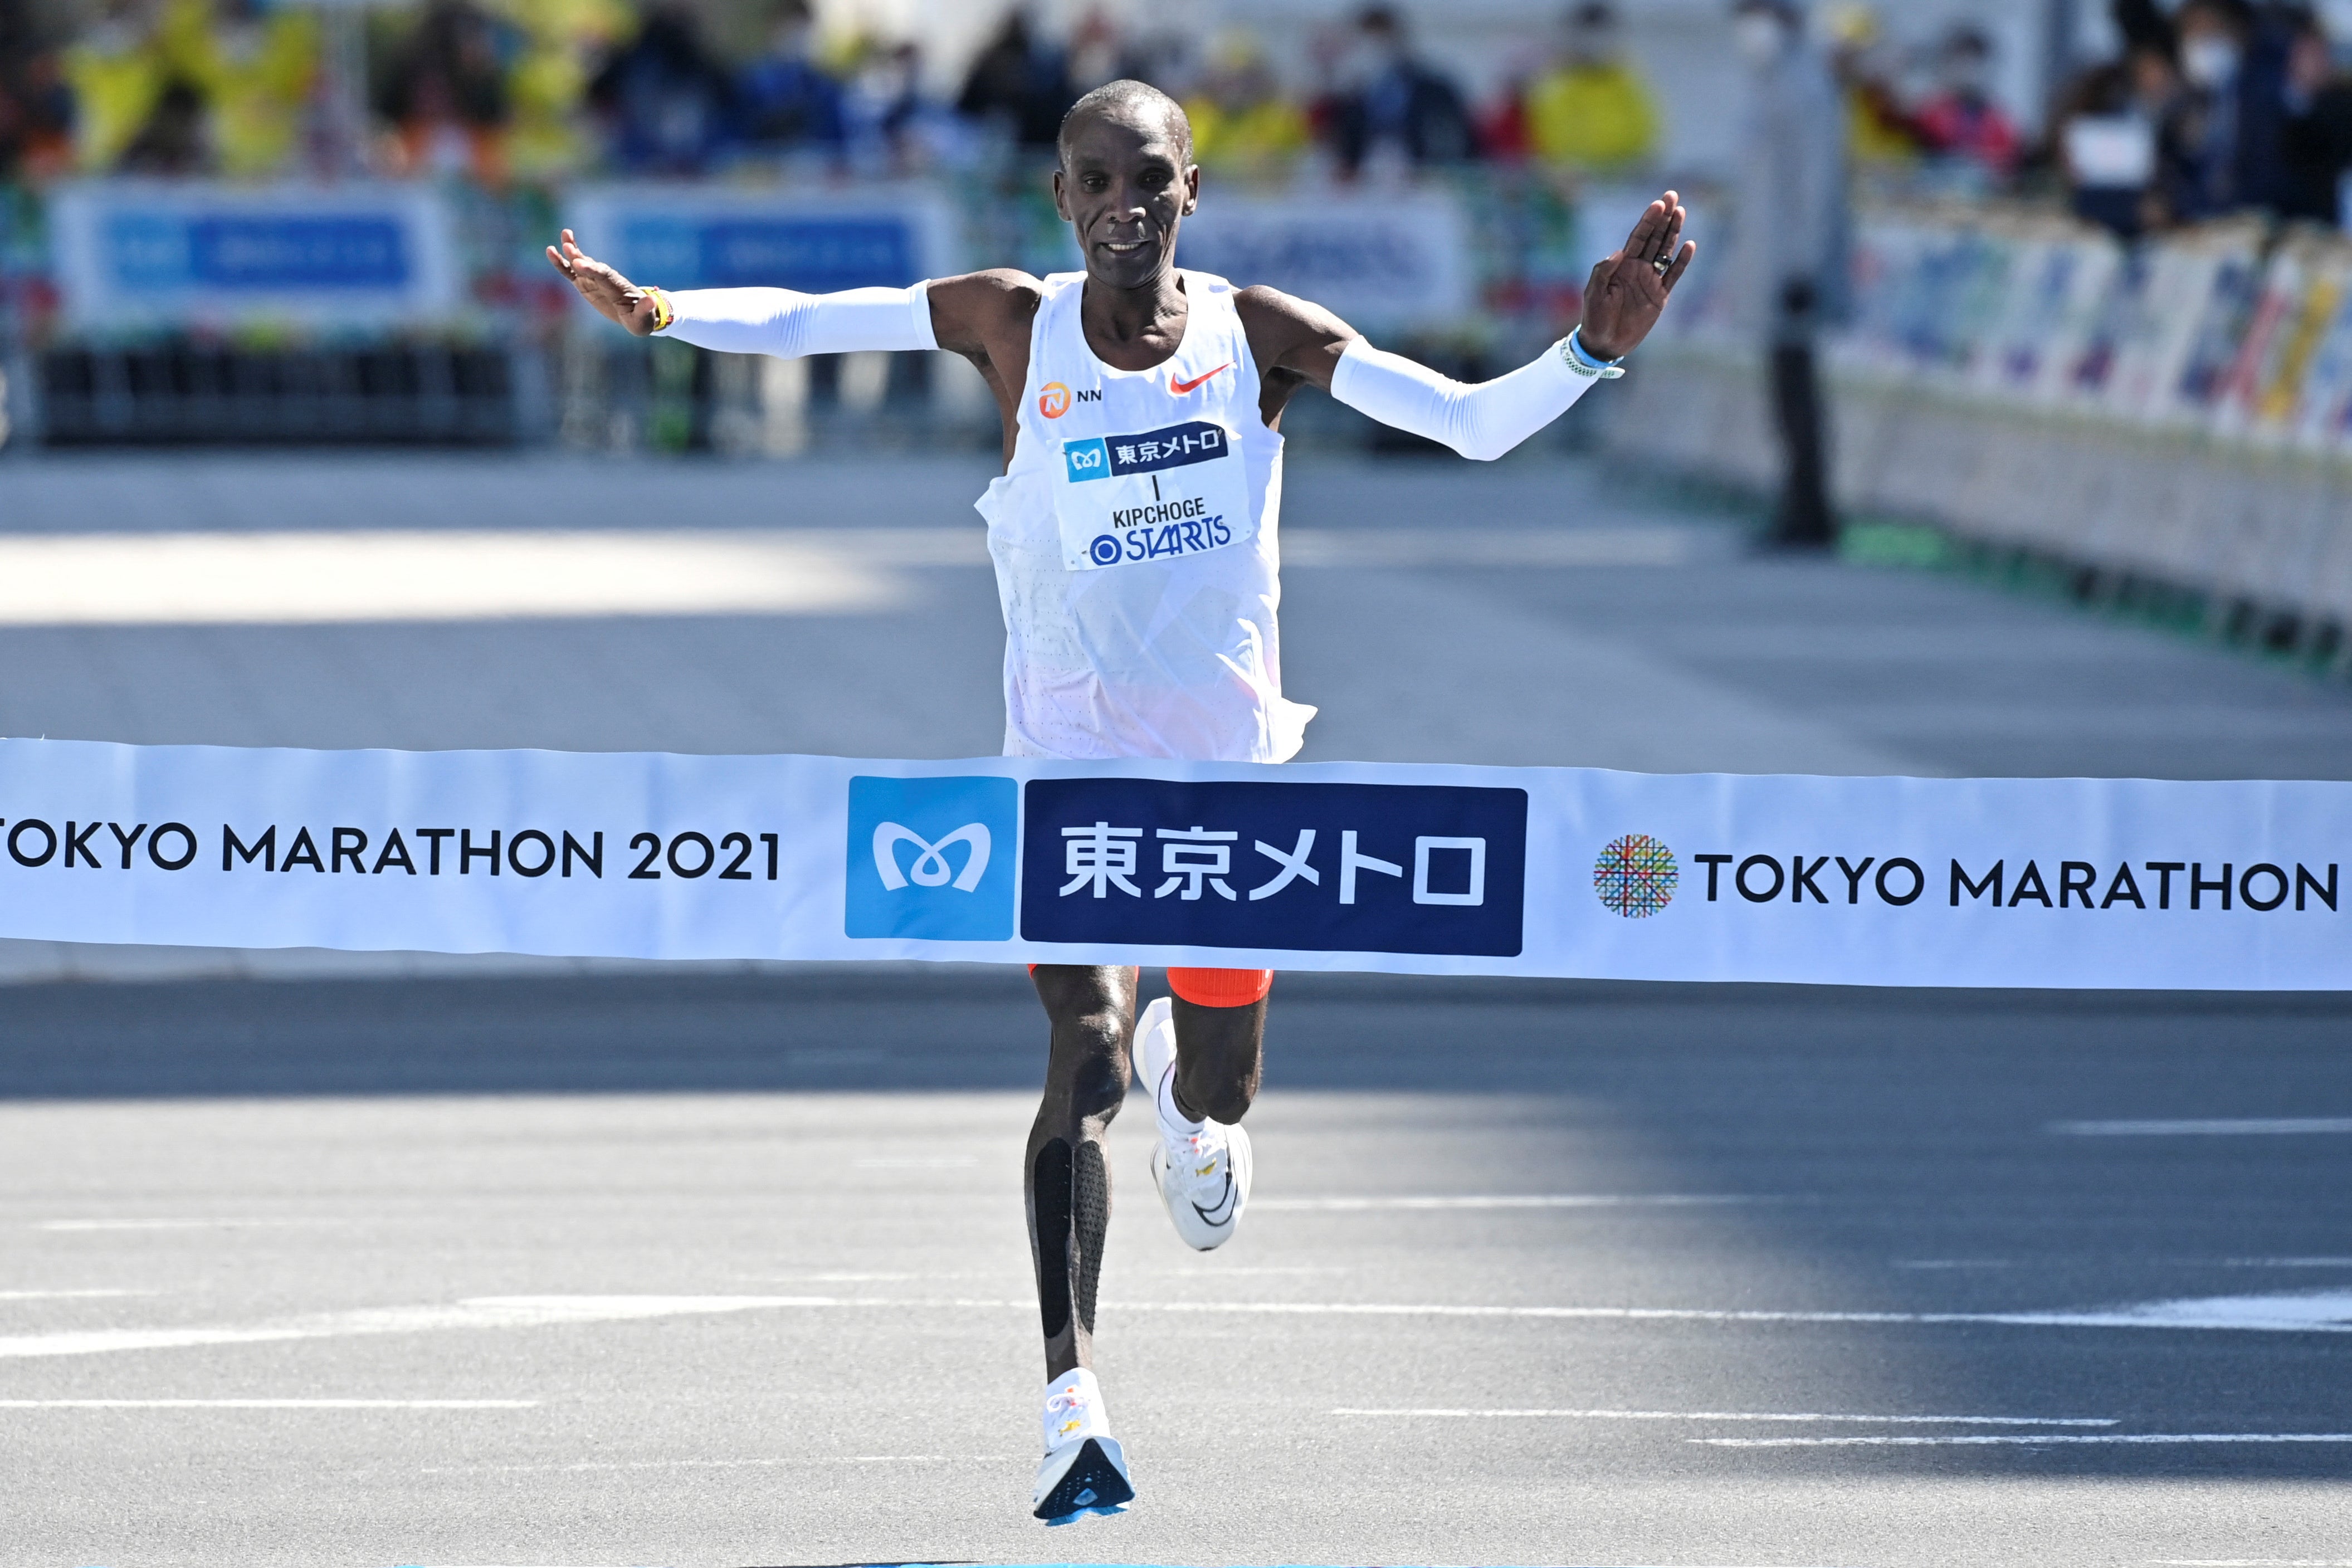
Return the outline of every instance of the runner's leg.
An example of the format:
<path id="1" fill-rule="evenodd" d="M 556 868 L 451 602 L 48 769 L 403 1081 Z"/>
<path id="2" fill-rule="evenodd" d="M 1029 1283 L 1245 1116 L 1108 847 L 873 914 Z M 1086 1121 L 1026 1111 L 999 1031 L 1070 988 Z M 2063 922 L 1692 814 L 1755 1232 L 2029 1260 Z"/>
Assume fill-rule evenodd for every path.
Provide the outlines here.
<path id="1" fill-rule="evenodd" d="M 1213 998 L 1217 994 L 1191 982 L 1193 975 L 1255 975 L 1255 971 L 1172 971 L 1172 1013 L 1178 1045 L 1174 1093 L 1178 1110 L 1189 1120 L 1207 1119 L 1229 1125 L 1239 1123 L 1251 1106 L 1261 1082 L 1264 1031 L 1269 999 L 1263 994 L 1239 1006 L 1224 1000 L 1189 1000 L 1187 989 L 1196 998 Z"/>
<path id="2" fill-rule="evenodd" d="M 1092 1328 L 1111 1189 L 1101 1138 L 1126 1095 L 1130 1076 L 1129 1050 L 1135 1015 L 1137 972 L 1134 968 L 1039 965 L 1031 976 L 1051 1021 L 1048 1070 L 1043 1100 L 1028 1142 L 1024 1170 L 1029 1222 L 1049 1381 L 1090 1363 Z"/>
<path id="3" fill-rule="evenodd" d="M 1246 1207 L 1255 1166 L 1250 1137 L 1242 1124 L 1260 1082 L 1264 1025 L 1272 971 L 1178 967 L 1168 970 L 1171 998 L 1153 1001 L 1139 1019 L 1130 1054 L 1153 1102 L 1159 1136 L 1149 1156 L 1151 1177 L 1181 1239 L 1198 1250 L 1214 1249 L 1231 1239 Z"/>

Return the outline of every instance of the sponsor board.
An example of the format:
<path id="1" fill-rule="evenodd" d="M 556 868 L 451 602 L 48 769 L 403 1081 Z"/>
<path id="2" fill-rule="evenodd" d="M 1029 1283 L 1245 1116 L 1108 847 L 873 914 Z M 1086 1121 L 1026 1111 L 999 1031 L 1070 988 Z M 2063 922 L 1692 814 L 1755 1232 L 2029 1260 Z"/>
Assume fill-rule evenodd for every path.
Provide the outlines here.
<path id="1" fill-rule="evenodd" d="M 460 303 L 460 279 L 450 217 L 439 196 L 428 187 L 404 184 L 265 185 L 127 180 L 73 181 L 48 196 L 49 220 L 67 323 L 77 329 L 274 323 L 393 325 L 446 320 Z"/>
<path id="2" fill-rule="evenodd" d="M 2352 916 L 2342 878 L 2352 785 L 2321 782 L 1648 776 L 1592 770 L 1340 764 L 1269 766 L 987 759 L 929 764 L 796 757 L 272 751 L 0 740 L 0 936 L 50 940 L 709 958 L 921 958 L 1874 985 L 2352 989 Z"/>
<path id="3" fill-rule="evenodd" d="M 633 277 L 657 278 L 669 289 L 774 287 L 818 294 L 869 287 L 898 287 L 962 269 L 955 214 L 940 192 L 919 185 L 862 185 L 852 191 L 733 190 L 719 185 L 608 184 L 579 187 L 567 193 L 562 207 L 583 248 Z"/>
<path id="4" fill-rule="evenodd" d="M 1477 308 L 1468 210 L 1457 193 L 1433 187 L 1410 192 L 1370 192 L 1347 188 L 1270 196 L 1222 188 L 1181 225 L 1178 264 L 1226 277 L 1238 287 L 1268 285 L 1318 303 L 1361 329 L 1386 330 L 1453 328 L 1475 316 Z"/>

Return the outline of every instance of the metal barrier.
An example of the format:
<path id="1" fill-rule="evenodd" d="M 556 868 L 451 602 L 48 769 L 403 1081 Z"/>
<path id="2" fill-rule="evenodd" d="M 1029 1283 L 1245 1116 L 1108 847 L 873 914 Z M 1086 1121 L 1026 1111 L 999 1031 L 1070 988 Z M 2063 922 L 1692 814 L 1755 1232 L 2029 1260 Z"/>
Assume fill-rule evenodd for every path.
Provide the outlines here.
<path id="1" fill-rule="evenodd" d="M 2040 559 L 2071 571 L 2085 597 L 2186 597 L 2210 625 L 2340 664 L 2352 653 L 2352 246 L 2330 235 L 2229 225 L 2133 249 L 2068 224 L 2039 217 L 1900 212 L 1873 214 L 1862 226 L 1854 324 L 1829 348 L 1834 487 L 1846 508 L 1928 520 L 1974 546 Z M 1777 483 L 1779 463 L 1759 352 L 1731 332 L 1720 309 L 1700 309 L 1647 352 L 1609 427 L 1613 448 L 1756 489 Z"/>
<path id="2" fill-rule="evenodd" d="M 133 348 L 67 347 L 37 356 L 37 436 L 49 445 L 191 444 L 356 444 L 508 445 L 529 439 L 547 427 L 545 374 L 538 354 L 497 348 L 391 344 L 352 349 L 258 350 L 210 347 L 181 341 Z"/>

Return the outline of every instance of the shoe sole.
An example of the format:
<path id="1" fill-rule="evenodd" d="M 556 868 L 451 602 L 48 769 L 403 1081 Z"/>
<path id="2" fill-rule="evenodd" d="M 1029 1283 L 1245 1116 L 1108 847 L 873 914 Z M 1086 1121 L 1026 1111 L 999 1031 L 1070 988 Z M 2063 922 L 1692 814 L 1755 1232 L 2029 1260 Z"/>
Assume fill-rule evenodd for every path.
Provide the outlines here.
<path id="1" fill-rule="evenodd" d="M 1198 1217 L 1197 1207 L 1171 1194 L 1165 1177 L 1167 1168 L 1165 1145 L 1155 1141 L 1147 1160 L 1151 1180 L 1180 1239 L 1196 1250 L 1213 1250 L 1232 1238 L 1247 1204 L 1254 1167 L 1254 1155 L 1246 1129 L 1235 1124 L 1227 1126 L 1229 1174 L 1235 1190 L 1232 1212 L 1221 1226 L 1211 1226 L 1204 1217 Z M 1197 1240 L 1181 1213 L 1182 1208 L 1192 1208 L 1196 1217 L 1194 1223 L 1208 1239 Z"/>
<path id="2" fill-rule="evenodd" d="M 1089 1515 L 1109 1516 L 1124 1511 L 1136 1496 L 1126 1472 L 1123 1452 L 1116 1439 L 1087 1437 L 1075 1452 L 1065 1459 L 1049 1457 L 1045 1466 L 1062 1465 L 1061 1472 L 1034 1509 L 1034 1516 L 1050 1526 L 1065 1525 Z"/>

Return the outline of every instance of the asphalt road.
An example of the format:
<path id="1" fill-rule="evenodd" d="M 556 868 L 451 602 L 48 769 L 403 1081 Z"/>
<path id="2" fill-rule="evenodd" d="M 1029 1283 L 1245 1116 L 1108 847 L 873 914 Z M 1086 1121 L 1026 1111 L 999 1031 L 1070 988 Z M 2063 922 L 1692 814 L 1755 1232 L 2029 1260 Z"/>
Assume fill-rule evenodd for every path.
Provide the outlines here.
<path id="1" fill-rule="evenodd" d="M 1228 1249 L 1186 1253 L 1141 1183 L 1146 1108 L 1119 1122 L 1099 1365 L 1142 1492 L 1131 1514 L 1048 1534 L 1024 1519 L 1038 1376 L 1017 1176 L 1042 1028 L 1017 975 L 845 970 L 740 977 L 19 987 L 0 1051 L 0 1436 L 9 1564 L 782 1564 L 894 1560 L 1811 1564 L 2329 1563 L 2352 1555 L 2352 1122 L 2330 1131 L 2079 1131 L 2071 1124 L 2299 1118 L 2352 1112 L 2347 1003 L 2336 999 L 1874 993 L 1293 977 L 1277 989 L 1254 1209 Z"/>
<path id="2" fill-rule="evenodd" d="M 1046 1534 L 1025 1519 L 1039 1376 L 1016 1166 L 1041 1062 L 1042 1021 L 1018 975 L 956 970 L 719 969 L 1 945 L 0 1026 L 0 1565 L 782 1564 L 904 1560 L 1706 1564 L 2352 1564 L 2352 1003 L 2330 998 L 1876 993 L 1287 977 L 1278 984 L 1253 1213 L 1225 1250 L 1184 1252 L 1142 1184 L 1141 1106 L 1113 1134 L 1121 1197 L 1104 1289 L 1101 1371 L 1143 1495 L 1132 1515 Z M 255 745 L 518 746 L 954 757 L 994 750 L 999 626 L 968 508 L 985 465 L 959 456 L 794 465 L 113 456 L 0 465 L 0 733 Z M 1319 706 L 1309 757 L 1770 771 L 2352 778 L 2352 692 L 2284 669 L 1944 576 L 1745 555 L 1733 524 L 1559 462 L 1342 467 L 1299 462 L 1287 485 L 1288 685 Z M 494 561 L 540 600 L 482 599 Z"/>

